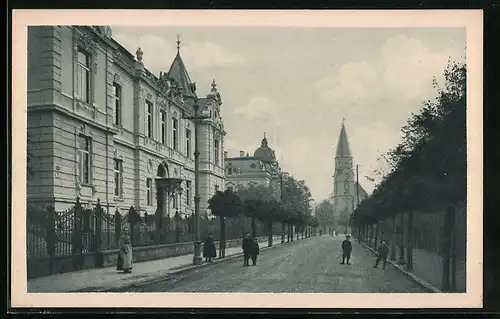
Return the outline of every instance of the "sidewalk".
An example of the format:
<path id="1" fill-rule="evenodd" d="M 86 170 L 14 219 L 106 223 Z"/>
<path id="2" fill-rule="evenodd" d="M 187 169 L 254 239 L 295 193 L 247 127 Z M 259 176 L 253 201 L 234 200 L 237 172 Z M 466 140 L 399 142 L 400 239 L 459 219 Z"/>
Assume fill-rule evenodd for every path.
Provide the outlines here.
<path id="1" fill-rule="evenodd" d="M 198 266 L 193 266 L 192 263 L 193 254 L 137 263 L 135 263 L 132 273 L 126 274 L 117 271 L 115 266 L 103 268 L 95 268 L 74 272 L 50 275 L 50 276 L 31 279 L 27 281 L 27 293 L 69 292 L 99 292 L 118 289 L 133 285 L 138 285 L 177 273 L 191 269 L 201 267 L 209 263 L 204 263 Z M 238 257 L 242 252 L 241 247 L 226 248 L 226 257 L 222 259 L 216 259 L 213 263 L 222 262 L 229 259 Z M 268 249 L 281 244 L 281 236 L 274 236 L 272 247 L 267 247 L 267 239 L 263 239 L 259 241 L 262 250 Z"/>
<path id="2" fill-rule="evenodd" d="M 402 266 L 398 264 L 394 261 L 387 259 L 387 263 L 392 265 L 397 269 L 416 282 L 426 289 L 430 292 L 437 293 L 441 293 L 441 290 L 437 288 L 432 284 L 431 283 L 426 281 L 418 276 L 414 273 L 407 270 Z M 361 245 L 367 249 L 373 254 L 375 255 L 376 253 L 375 249 L 372 248 L 363 242 L 359 242 L 358 238 L 356 241 Z"/>

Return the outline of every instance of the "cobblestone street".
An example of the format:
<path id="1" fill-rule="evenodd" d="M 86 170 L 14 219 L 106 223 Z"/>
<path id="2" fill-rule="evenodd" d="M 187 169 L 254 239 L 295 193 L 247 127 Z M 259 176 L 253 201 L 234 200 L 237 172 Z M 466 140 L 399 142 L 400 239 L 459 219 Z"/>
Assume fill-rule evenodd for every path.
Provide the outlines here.
<path id="1" fill-rule="evenodd" d="M 252 292 L 339 293 L 379 293 L 383 292 L 392 293 L 422 293 L 426 292 L 423 288 L 388 263 L 385 270 L 372 268 L 374 261 L 374 256 L 365 248 L 353 240 L 353 252 L 350 266 L 340 264 L 342 236 L 333 237 L 329 236 L 318 236 L 291 244 L 287 244 L 261 253 L 256 267 L 243 267 L 241 259 L 221 263 L 176 276 L 164 281 L 126 290 L 130 292 Z"/>

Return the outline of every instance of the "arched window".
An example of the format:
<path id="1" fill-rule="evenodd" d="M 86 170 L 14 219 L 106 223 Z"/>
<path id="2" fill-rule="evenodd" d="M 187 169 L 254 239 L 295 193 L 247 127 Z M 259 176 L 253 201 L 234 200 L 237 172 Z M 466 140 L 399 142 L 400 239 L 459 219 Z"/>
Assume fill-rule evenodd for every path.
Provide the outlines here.
<path id="1" fill-rule="evenodd" d="M 344 181 L 344 189 L 346 193 L 349 192 L 349 183 L 346 179 L 346 181 Z"/>

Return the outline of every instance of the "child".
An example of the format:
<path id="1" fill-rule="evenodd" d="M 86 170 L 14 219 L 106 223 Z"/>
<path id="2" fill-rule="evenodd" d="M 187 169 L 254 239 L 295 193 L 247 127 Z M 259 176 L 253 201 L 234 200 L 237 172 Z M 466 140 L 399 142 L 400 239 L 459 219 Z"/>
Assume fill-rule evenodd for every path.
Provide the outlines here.
<path id="1" fill-rule="evenodd" d="M 253 244 L 251 252 L 252 265 L 255 266 L 256 266 L 257 258 L 257 254 L 258 256 L 260 252 L 260 248 L 257 239 L 254 239 L 253 242 Z"/>
<path id="2" fill-rule="evenodd" d="M 352 244 L 350 241 L 350 235 L 346 235 L 346 239 L 342 242 L 342 260 L 341 264 L 345 264 L 346 258 L 347 260 L 347 264 L 350 265 L 350 259 L 352 248 Z"/>

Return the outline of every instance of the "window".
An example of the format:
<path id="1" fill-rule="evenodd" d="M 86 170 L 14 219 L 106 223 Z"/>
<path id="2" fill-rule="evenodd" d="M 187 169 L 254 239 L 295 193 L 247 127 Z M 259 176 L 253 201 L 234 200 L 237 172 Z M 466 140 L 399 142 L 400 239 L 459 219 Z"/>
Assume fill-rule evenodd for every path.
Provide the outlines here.
<path id="1" fill-rule="evenodd" d="M 90 184 L 91 178 L 91 139 L 86 136 L 80 135 L 79 138 L 79 176 L 80 182 L 86 184 Z"/>
<path id="2" fill-rule="evenodd" d="M 152 205 L 152 180 L 151 178 L 147 178 L 146 184 L 147 192 L 147 204 L 148 206 Z"/>
<path id="3" fill-rule="evenodd" d="M 219 186 L 217 185 L 215 185 L 215 192 L 218 192 L 219 190 Z"/>
<path id="4" fill-rule="evenodd" d="M 188 129 L 186 129 L 186 151 L 187 157 L 191 158 L 191 131 Z"/>
<path id="5" fill-rule="evenodd" d="M 78 50 L 77 75 L 77 94 L 80 99 L 87 103 L 90 103 L 90 56 L 85 52 L 81 50 Z"/>
<path id="6" fill-rule="evenodd" d="M 117 197 L 122 197 L 123 179 L 122 180 L 123 172 L 123 168 L 122 161 L 118 159 L 114 159 L 114 180 L 115 184 L 114 195 Z"/>
<path id="7" fill-rule="evenodd" d="M 219 156 L 220 152 L 219 145 L 219 140 L 217 139 L 215 139 L 214 144 L 214 160 L 216 165 L 220 164 L 219 163 Z"/>
<path id="8" fill-rule="evenodd" d="M 228 186 L 228 188 L 227 188 L 229 192 L 233 192 L 233 187 L 232 186 Z"/>
<path id="9" fill-rule="evenodd" d="M 191 205 L 191 181 L 186 181 L 186 203 L 188 207 Z"/>
<path id="10" fill-rule="evenodd" d="M 176 192 L 173 196 L 173 208 L 176 209 L 178 208 L 178 195 Z"/>
<path id="11" fill-rule="evenodd" d="M 232 175 L 232 169 L 230 166 L 227 171 L 228 173 L 228 175 Z"/>
<path id="12" fill-rule="evenodd" d="M 346 193 L 349 192 L 349 183 L 348 181 L 344 181 L 344 189 Z"/>
<path id="13" fill-rule="evenodd" d="M 146 131 L 146 135 L 148 138 L 152 138 L 153 136 L 153 105 L 150 101 L 146 101 L 146 116 L 147 124 Z"/>
<path id="14" fill-rule="evenodd" d="M 122 125 L 121 124 L 121 95 L 122 89 L 121 91 L 121 86 L 115 83 L 113 85 L 113 93 L 115 101 L 114 106 L 115 106 L 114 113 L 114 124 L 118 126 Z"/>
<path id="15" fill-rule="evenodd" d="M 160 113 L 161 127 L 161 142 L 164 146 L 166 143 L 166 112 L 162 110 Z"/>
<path id="16" fill-rule="evenodd" d="M 178 129 L 178 123 L 177 119 L 173 118 L 172 121 L 172 145 L 173 149 L 177 150 L 177 145 L 178 135 L 177 137 Z"/>

